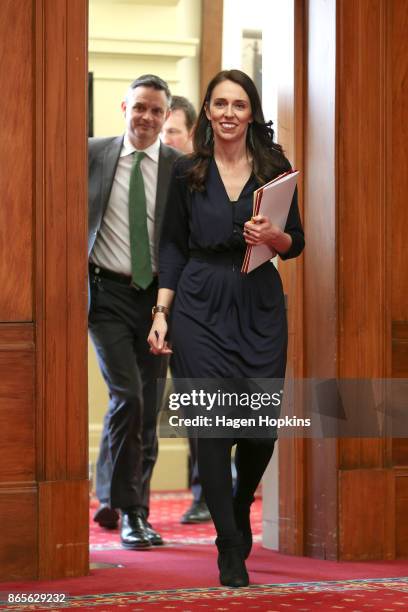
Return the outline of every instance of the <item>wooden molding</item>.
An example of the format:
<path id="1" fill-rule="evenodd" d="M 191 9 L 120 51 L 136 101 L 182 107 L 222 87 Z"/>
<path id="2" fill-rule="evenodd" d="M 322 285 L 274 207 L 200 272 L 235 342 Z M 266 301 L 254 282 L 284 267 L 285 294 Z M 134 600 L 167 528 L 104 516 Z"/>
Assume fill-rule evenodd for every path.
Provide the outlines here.
<path id="1" fill-rule="evenodd" d="M 92 56 L 103 55 L 132 57 L 137 56 L 144 56 L 162 58 L 171 58 L 174 60 L 178 60 L 189 57 L 195 57 L 198 50 L 199 40 L 195 38 L 191 38 L 181 39 L 182 38 L 166 39 L 161 38 L 153 39 L 145 39 L 139 38 L 130 40 L 107 37 L 93 37 L 89 39 L 89 54 Z"/>
<path id="2" fill-rule="evenodd" d="M 338 71 L 336 105 L 339 111 L 337 138 L 337 230 L 338 252 L 337 278 L 338 288 L 338 375 L 345 378 L 371 377 L 384 378 L 391 375 L 391 319 L 389 285 L 389 247 L 388 241 L 389 211 L 388 166 L 390 162 L 387 134 L 389 123 L 388 91 L 386 85 L 386 77 L 388 69 L 387 38 L 388 25 L 386 4 L 380 0 L 362 0 L 357 11 L 350 3 L 339 3 L 337 14 L 337 41 Z M 387 441 L 378 439 L 340 440 L 339 457 L 341 468 L 384 468 L 389 451 Z M 376 245 L 376 257 L 370 257 L 374 241 Z M 354 165 L 358 159 L 358 172 Z"/>
<path id="3" fill-rule="evenodd" d="M 202 0 L 202 22 L 201 45 L 200 68 L 200 99 L 203 100 L 207 86 L 211 79 L 221 70 L 222 60 L 222 41 L 223 19 L 223 0 Z"/>
<path id="4" fill-rule="evenodd" d="M 389 225 L 389 259 L 390 263 L 389 276 L 391 285 L 390 294 L 393 322 L 408 321 L 408 242 L 406 238 L 404 229 L 408 223 L 408 209 L 406 202 L 408 187 L 408 174 L 405 170 L 408 166 L 408 152 L 406 143 L 408 138 L 408 127 L 406 119 L 408 111 L 408 82 L 406 77 L 408 69 L 408 16 L 406 0 L 392 0 L 392 2 L 386 2 L 388 23 L 387 44 L 389 53 L 387 90 L 389 94 L 388 107 L 388 119 L 387 128 L 389 155 L 389 164 L 387 168 L 387 175 L 389 179 L 389 210 L 391 217 Z"/>
<path id="5" fill-rule="evenodd" d="M 86 24 L 87 0 L 72 0 L 65 4 L 44 0 L 36 4 L 37 49 L 36 68 L 38 99 L 36 119 L 37 149 L 35 173 L 37 187 L 35 268 L 36 272 L 36 321 L 38 389 L 37 428 L 39 432 L 38 448 L 39 480 L 61 480 L 87 477 L 87 248 L 87 188 L 86 89 L 87 61 Z"/>
<path id="6" fill-rule="evenodd" d="M 297 437 L 280 439 L 279 446 L 279 549 L 281 553 L 302 555 L 304 551 L 304 526 L 305 466 L 304 462 L 305 448 L 305 440 Z M 293 84 L 292 91 L 286 90 L 285 95 L 278 94 L 278 117 L 284 114 L 288 137 L 287 142 L 281 143 L 295 167 L 301 171 L 298 187 L 300 212 L 303 213 L 303 103 L 304 77 L 304 40 L 305 36 L 304 7 L 304 0 L 294 0 L 294 30 L 292 38 L 288 32 L 288 44 L 295 45 Z M 303 376 L 304 343 L 303 306 L 303 256 L 294 260 L 280 263 L 279 268 L 285 291 L 288 297 L 288 325 L 289 329 L 288 376 L 298 378 Z M 298 396 L 294 400 L 293 414 L 302 414 L 302 398 Z"/>
<path id="7" fill-rule="evenodd" d="M 388 305 L 390 297 L 387 293 L 387 252 L 390 247 L 386 242 L 388 223 L 387 211 L 389 207 L 387 186 L 389 179 L 387 173 L 389 154 L 386 135 L 389 125 L 386 79 L 387 67 L 387 3 L 380 0 L 360 0 L 357 10 L 353 3 L 344 2 L 338 3 L 337 22 L 338 40 L 337 44 L 338 70 L 336 105 L 341 116 L 341 127 L 337 131 L 337 198 L 338 282 L 339 375 L 345 377 L 386 377 L 390 375 L 391 321 Z M 374 242 L 376 257 L 371 256 Z"/>
<path id="8" fill-rule="evenodd" d="M 37 187 L 35 268 L 36 288 L 37 436 L 37 476 L 39 483 L 38 512 L 38 572 L 41 579 L 86 574 L 88 570 L 88 500 L 89 496 L 87 446 L 87 152 L 87 0 L 71 0 L 66 3 L 56 3 L 50 0 L 36 2 L 36 114 L 35 118 L 36 138 L 35 174 Z"/>
<path id="9" fill-rule="evenodd" d="M 166 6 L 177 6 L 180 0 L 90 0 L 90 2 L 103 2 L 111 4 L 116 4 L 145 5 L 147 8 L 149 5 Z"/>

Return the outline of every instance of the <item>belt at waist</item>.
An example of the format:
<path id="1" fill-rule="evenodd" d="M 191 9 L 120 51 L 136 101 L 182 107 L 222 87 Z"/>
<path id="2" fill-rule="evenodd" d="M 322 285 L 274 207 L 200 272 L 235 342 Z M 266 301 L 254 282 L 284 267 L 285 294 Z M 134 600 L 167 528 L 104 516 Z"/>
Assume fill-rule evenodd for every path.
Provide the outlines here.
<path id="1" fill-rule="evenodd" d="M 126 275 L 102 268 L 90 262 L 89 266 L 89 270 L 94 276 L 108 279 L 131 287 L 138 290 L 141 290 L 141 288 L 134 284 L 130 275 Z M 147 289 L 153 286 L 156 286 L 158 282 L 158 278 L 156 274 L 153 279 L 152 283 Z"/>
<path id="2" fill-rule="evenodd" d="M 236 268 L 241 268 L 243 261 L 244 257 L 244 253 L 239 251 L 211 252 L 203 250 L 197 249 L 192 249 L 190 252 L 190 258 L 220 266 Z"/>

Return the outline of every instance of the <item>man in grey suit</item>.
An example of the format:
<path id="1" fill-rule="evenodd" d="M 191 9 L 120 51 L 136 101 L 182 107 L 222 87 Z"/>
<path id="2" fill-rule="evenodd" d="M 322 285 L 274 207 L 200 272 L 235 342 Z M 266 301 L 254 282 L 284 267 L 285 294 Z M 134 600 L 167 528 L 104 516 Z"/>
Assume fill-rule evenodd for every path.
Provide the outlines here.
<path id="1" fill-rule="evenodd" d="M 172 165 L 180 153 L 160 142 L 159 134 L 168 115 L 171 96 L 166 82 L 154 75 L 143 75 L 132 83 L 122 104 L 126 127 L 124 136 L 112 138 L 92 138 L 89 142 L 89 225 L 90 293 L 89 330 L 97 355 L 100 368 L 109 390 L 109 407 L 105 417 L 96 474 L 96 491 L 100 505 L 93 519 L 103 527 L 116 528 L 121 510 L 121 543 L 127 549 L 143 549 L 164 543 L 148 521 L 150 482 L 158 450 L 156 426 L 161 394 L 156 379 L 165 377 L 167 362 L 150 354 L 146 339 L 150 329 L 152 308 L 156 303 L 158 246 Z"/>

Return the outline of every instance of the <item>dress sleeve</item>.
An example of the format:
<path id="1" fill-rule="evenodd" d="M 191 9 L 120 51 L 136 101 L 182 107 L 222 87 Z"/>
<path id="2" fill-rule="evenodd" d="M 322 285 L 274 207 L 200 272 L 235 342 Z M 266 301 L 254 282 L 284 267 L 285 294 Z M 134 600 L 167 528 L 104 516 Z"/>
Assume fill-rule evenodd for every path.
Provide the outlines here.
<path id="1" fill-rule="evenodd" d="M 159 249 L 159 287 L 176 290 L 179 278 L 189 258 L 189 220 L 188 209 L 190 194 L 186 178 L 183 175 L 184 164 L 180 161 L 176 161 L 174 165 L 169 187 L 161 237 Z"/>
<path id="2" fill-rule="evenodd" d="M 280 258 L 284 260 L 296 257 L 303 251 L 305 245 L 304 234 L 298 206 L 298 191 L 296 187 L 289 211 L 285 228 L 285 232 L 291 236 L 292 240 L 292 244 L 289 250 L 283 254 L 279 254 Z"/>

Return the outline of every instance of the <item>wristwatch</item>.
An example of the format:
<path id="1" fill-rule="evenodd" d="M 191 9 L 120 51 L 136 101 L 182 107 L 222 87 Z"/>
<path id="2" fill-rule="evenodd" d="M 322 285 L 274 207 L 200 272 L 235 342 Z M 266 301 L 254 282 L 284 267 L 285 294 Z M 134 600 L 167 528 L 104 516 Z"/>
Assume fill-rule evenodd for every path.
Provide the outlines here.
<path id="1" fill-rule="evenodd" d="M 163 313 L 165 316 L 167 318 L 169 314 L 169 308 L 165 306 L 161 305 L 157 305 L 152 307 L 152 319 L 154 319 L 156 313 Z"/>

